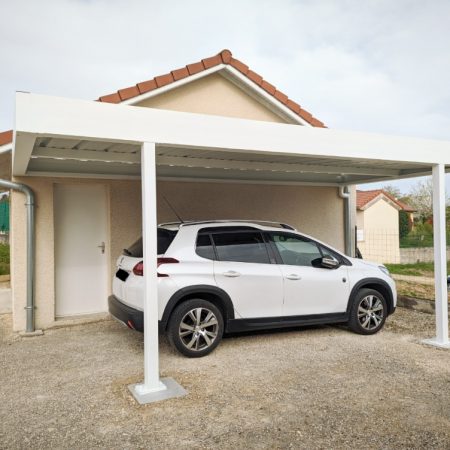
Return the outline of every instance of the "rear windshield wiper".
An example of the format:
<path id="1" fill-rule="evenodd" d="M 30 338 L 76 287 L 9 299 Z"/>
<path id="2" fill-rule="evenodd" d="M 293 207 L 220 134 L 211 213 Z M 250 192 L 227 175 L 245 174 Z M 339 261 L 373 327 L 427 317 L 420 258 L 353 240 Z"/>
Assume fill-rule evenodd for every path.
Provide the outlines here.
<path id="1" fill-rule="evenodd" d="M 127 256 L 133 256 L 131 252 L 127 249 L 123 249 L 123 253 Z"/>

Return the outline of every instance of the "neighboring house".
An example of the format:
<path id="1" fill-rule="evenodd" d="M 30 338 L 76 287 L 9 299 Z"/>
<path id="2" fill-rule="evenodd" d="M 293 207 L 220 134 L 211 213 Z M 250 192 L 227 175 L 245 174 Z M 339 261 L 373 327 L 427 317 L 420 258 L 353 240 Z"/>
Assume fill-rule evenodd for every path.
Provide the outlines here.
<path id="1" fill-rule="evenodd" d="M 357 191 L 356 196 L 357 200 L 356 203 L 357 245 L 364 259 L 376 261 L 382 263 L 400 263 L 399 223 L 399 211 L 403 210 L 408 214 L 410 222 L 412 224 L 414 210 L 385 191 L 381 190 L 372 190 L 368 191 Z"/>
<path id="2" fill-rule="evenodd" d="M 42 138 L 35 143 L 38 147 L 27 168 L 27 174 L 36 176 L 14 177 L 14 181 L 25 183 L 34 190 L 37 200 L 36 231 L 36 327 L 41 328 L 52 326 L 59 318 L 105 312 L 116 260 L 124 248 L 141 235 L 141 185 L 139 164 L 109 164 L 118 170 L 115 175 L 94 173 L 91 179 L 88 175 L 78 176 L 80 161 L 70 162 L 70 155 L 76 152 L 106 151 L 117 159 L 127 151 L 121 144 L 91 148 L 92 143 L 53 138 Z M 288 171 L 268 171 L 273 177 L 271 182 L 259 182 L 255 174 L 237 170 L 233 184 L 221 179 L 220 169 L 208 168 L 208 176 L 194 166 L 183 167 L 183 178 L 172 176 L 182 155 L 173 148 L 173 156 L 158 159 L 158 222 L 172 221 L 176 218 L 162 197 L 166 197 L 183 219 L 259 219 L 283 221 L 344 251 L 344 203 L 337 184 L 321 183 L 320 174 L 311 174 L 310 182 L 296 182 Z M 305 127 L 324 127 L 324 124 L 225 50 L 217 55 L 99 98 L 103 102 L 230 117 L 277 123 L 295 124 Z M 11 215 L 12 283 L 14 295 L 13 318 L 14 330 L 24 330 L 25 324 L 26 284 L 25 280 L 26 242 L 26 220 L 23 195 L 14 191 L 11 196 Z M 46 171 L 45 166 L 58 164 L 65 158 L 65 175 L 58 176 Z M 11 132 L 0 134 L 0 151 L 11 146 Z M 103 256 L 96 246 L 103 243 Z M 63 158 L 51 157 L 56 150 Z M 351 219 L 354 227 L 356 215 L 353 211 Z M 93 251 L 92 259 L 86 262 Z"/>

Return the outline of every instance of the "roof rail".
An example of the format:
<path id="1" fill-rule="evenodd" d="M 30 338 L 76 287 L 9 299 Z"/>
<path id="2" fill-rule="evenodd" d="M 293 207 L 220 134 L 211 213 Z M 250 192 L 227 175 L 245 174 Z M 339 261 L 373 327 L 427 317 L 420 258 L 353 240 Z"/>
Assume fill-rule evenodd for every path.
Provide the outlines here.
<path id="1" fill-rule="evenodd" d="M 158 226 L 163 226 L 178 225 L 181 227 L 193 225 L 215 223 L 243 223 L 241 222 L 250 223 L 263 224 L 272 225 L 276 225 L 282 228 L 292 230 L 296 230 L 294 227 L 288 224 L 277 221 L 272 221 L 249 219 L 232 219 L 228 220 L 210 220 L 194 221 L 178 222 L 180 221 L 174 222 L 168 222 L 159 224 Z"/>

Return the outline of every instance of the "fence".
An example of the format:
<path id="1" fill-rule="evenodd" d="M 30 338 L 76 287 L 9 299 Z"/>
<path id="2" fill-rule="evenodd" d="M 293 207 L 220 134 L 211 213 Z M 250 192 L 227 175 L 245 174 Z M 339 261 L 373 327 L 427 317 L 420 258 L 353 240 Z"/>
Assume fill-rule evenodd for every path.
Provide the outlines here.
<path id="1" fill-rule="evenodd" d="M 399 232 L 396 230 L 370 229 L 366 230 L 357 230 L 357 246 L 361 253 L 364 259 L 382 263 L 400 263 L 401 261 Z"/>
<path id="2" fill-rule="evenodd" d="M 433 262 L 434 258 L 433 239 L 433 235 L 410 235 L 400 238 L 399 233 L 395 230 L 370 229 L 368 230 L 357 230 L 357 246 L 361 253 L 364 259 L 370 260 L 381 263 L 408 264 L 413 264 L 419 262 Z M 447 249 L 447 260 L 450 260 L 450 246 Z M 450 234 L 446 240 L 450 243 Z"/>

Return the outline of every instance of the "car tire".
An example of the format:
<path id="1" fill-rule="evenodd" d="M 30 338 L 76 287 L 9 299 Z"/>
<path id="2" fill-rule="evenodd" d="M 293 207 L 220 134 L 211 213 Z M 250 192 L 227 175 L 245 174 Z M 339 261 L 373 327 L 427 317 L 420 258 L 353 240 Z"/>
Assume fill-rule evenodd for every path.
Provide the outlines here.
<path id="1" fill-rule="evenodd" d="M 352 302 L 350 310 L 350 315 L 348 324 L 350 329 L 356 333 L 364 335 L 371 335 L 376 333 L 383 328 L 387 315 L 388 310 L 386 301 L 382 294 L 378 291 L 373 289 L 363 288 L 358 291 Z"/>
<path id="2" fill-rule="evenodd" d="M 222 339 L 224 328 L 224 323 L 221 311 L 213 304 L 207 300 L 199 299 L 190 299 L 178 305 L 172 313 L 168 323 L 167 334 L 168 339 L 171 345 L 183 355 L 189 357 L 202 357 L 207 355 L 213 351 L 218 345 Z"/>

